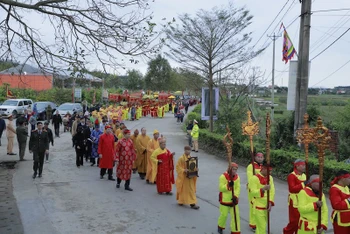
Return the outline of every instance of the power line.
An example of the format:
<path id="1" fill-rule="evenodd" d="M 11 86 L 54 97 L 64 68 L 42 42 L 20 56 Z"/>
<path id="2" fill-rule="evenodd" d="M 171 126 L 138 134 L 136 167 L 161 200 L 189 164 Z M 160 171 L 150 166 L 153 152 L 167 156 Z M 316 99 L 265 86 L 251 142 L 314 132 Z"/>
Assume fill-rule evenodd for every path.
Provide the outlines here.
<path id="1" fill-rule="evenodd" d="M 328 12 L 341 11 L 345 11 L 350 10 L 350 8 L 339 8 L 337 9 L 328 9 L 320 10 L 312 11 L 312 13 L 317 13 Z"/>
<path id="2" fill-rule="evenodd" d="M 284 4 L 282 8 L 278 13 L 270 24 L 264 32 L 260 37 L 253 47 L 254 48 L 258 43 L 265 35 L 266 33 L 273 24 L 278 17 L 282 12 L 290 0 L 287 0 L 285 4 Z M 292 1 L 294 2 L 296 0 Z"/>
<path id="3" fill-rule="evenodd" d="M 318 48 L 332 36 L 329 35 L 332 35 L 338 31 L 339 31 L 340 28 L 338 27 L 335 27 L 328 29 L 326 33 L 319 38 L 318 39 L 314 44 L 313 42 L 313 47 L 310 53 L 312 53 Z M 346 19 L 346 16 L 344 16 L 336 22 L 333 26 L 337 26 L 339 25 L 340 27 L 346 24 L 350 19 L 350 18 Z M 347 14 L 348 18 L 350 16 L 350 14 L 349 16 L 350 10 Z M 328 34 L 328 36 L 325 36 L 325 34 Z"/>
<path id="4" fill-rule="evenodd" d="M 321 33 L 326 34 L 334 38 L 335 38 L 337 37 L 332 34 L 327 33 L 323 31 L 319 30 L 314 27 L 313 26 L 313 30 L 317 31 Z M 350 43 L 350 41 L 343 39 L 342 41 L 349 43 Z M 346 28 L 348 27 L 343 27 Z"/>
<path id="5" fill-rule="evenodd" d="M 325 80 L 331 77 L 332 76 L 347 65 L 348 63 L 349 65 L 350 61 L 349 59 L 348 61 L 336 70 L 326 77 L 317 83 L 310 87 L 313 87 L 319 84 Z"/>
<path id="6" fill-rule="evenodd" d="M 310 61 L 314 60 L 316 58 L 323 53 L 333 45 L 341 38 L 350 30 L 350 28 L 349 28 L 341 35 L 328 46 L 318 54 L 311 59 Z"/>

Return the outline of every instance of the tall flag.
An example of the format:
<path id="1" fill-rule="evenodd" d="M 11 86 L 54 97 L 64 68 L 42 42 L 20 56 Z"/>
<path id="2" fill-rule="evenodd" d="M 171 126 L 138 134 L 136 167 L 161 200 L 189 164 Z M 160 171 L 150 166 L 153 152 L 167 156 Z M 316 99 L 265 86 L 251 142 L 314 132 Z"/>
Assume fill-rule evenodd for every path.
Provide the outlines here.
<path id="1" fill-rule="evenodd" d="M 286 65 L 290 59 L 291 60 L 293 58 L 296 53 L 296 51 L 287 32 L 285 27 L 284 26 L 282 22 L 281 28 L 282 26 L 284 29 L 284 34 L 283 39 L 284 37 L 283 44 L 283 48 L 282 61 L 286 61 L 285 62 Z"/>

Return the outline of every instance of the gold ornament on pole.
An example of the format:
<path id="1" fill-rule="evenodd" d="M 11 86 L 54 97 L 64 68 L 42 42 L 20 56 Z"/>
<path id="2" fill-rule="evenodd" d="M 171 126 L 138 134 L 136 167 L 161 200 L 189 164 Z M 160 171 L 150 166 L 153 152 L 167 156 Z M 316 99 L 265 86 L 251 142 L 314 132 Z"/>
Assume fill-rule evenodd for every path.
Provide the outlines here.
<path id="1" fill-rule="evenodd" d="M 258 134 L 259 132 L 259 123 L 257 122 L 254 123 L 252 120 L 251 113 L 251 111 L 248 111 L 247 113 L 248 119 L 247 117 L 247 122 L 243 122 L 242 125 L 242 134 L 245 135 L 249 136 L 250 143 L 251 157 L 252 167 L 253 171 L 253 175 L 255 175 L 254 160 L 254 149 L 253 140 L 253 136 Z"/>
<path id="2" fill-rule="evenodd" d="M 324 127 L 322 120 L 319 116 L 318 118 L 317 123 L 317 127 L 313 128 L 314 132 L 314 144 L 316 145 L 318 154 L 319 168 L 319 177 L 320 181 L 319 188 L 319 201 L 322 201 L 323 187 L 323 175 L 325 152 L 326 149 L 329 148 L 329 144 L 331 139 L 328 128 Z M 319 208 L 318 211 L 318 224 L 317 228 L 320 229 L 321 227 L 321 208 Z"/>
<path id="3" fill-rule="evenodd" d="M 309 115 L 306 113 L 305 112 L 304 119 L 304 124 L 303 128 L 298 129 L 296 133 L 297 133 L 297 139 L 299 143 L 304 145 L 305 154 L 305 158 L 306 174 L 307 180 L 309 177 L 308 163 L 309 155 L 309 145 L 314 142 L 314 130 L 313 128 L 309 128 L 308 119 L 309 119 Z"/>
<path id="4" fill-rule="evenodd" d="M 232 139 L 230 130 L 227 124 L 226 129 L 227 133 L 224 135 L 223 140 L 223 144 L 225 145 L 227 152 L 228 166 L 230 178 L 231 181 L 233 181 L 232 168 L 232 153 L 233 139 Z M 233 203 L 234 220 L 236 229 L 237 231 L 237 224 L 236 209 L 236 205 L 234 204 Z M 232 192 L 232 198 L 234 198 L 234 187 L 233 185 Z"/>

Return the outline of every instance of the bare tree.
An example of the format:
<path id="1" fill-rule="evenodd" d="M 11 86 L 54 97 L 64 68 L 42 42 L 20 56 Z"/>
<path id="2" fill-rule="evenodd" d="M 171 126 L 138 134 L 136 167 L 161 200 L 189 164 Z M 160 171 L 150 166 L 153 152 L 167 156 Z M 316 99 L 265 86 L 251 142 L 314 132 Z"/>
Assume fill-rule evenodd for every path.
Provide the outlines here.
<path id="1" fill-rule="evenodd" d="M 126 59 L 133 63 L 139 62 L 133 57 L 158 53 L 163 40 L 155 28 L 156 24 L 152 22 L 152 15 L 147 14 L 148 0 L 87 0 L 83 1 L 75 0 L 0 0 L 0 59 L 20 59 L 25 62 L 32 60 L 42 68 L 51 68 L 60 65 L 73 67 L 75 71 L 85 67 L 91 59 L 101 64 L 103 68 L 108 67 L 116 68 L 123 65 Z M 41 18 L 47 28 L 51 30 L 54 35 L 43 35 L 43 28 L 39 28 L 30 17 Z"/>
<path id="2" fill-rule="evenodd" d="M 249 46 L 251 40 L 250 33 L 245 33 L 245 29 L 251 24 L 252 17 L 245 8 L 236 9 L 232 4 L 228 6 L 220 8 L 213 8 L 211 11 L 199 10 L 194 18 L 187 14 L 178 16 L 181 24 L 176 27 L 172 26 L 165 30 L 169 41 L 167 44 L 171 52 L 166 54 L 174 60 L 180 63 L 186 68 L 190 69 L 204 75 L 207 84 L 209 88 L 210 131 L 213 131 L 213 86 L 215 85 L 214 76 L 223 71 L 234 70 L 242 64 L 249 61 L 262 51 L 254 51 Z"/>

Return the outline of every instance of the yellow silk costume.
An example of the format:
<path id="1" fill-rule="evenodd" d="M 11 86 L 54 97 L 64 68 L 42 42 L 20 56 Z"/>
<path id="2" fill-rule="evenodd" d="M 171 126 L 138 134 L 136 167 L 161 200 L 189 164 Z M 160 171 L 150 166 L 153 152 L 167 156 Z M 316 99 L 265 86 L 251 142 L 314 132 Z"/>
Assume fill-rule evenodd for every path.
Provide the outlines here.
<path id="1" fill-rule="evenodd" d="M 154 183 L 157 173 L 157 164 L 156 162 L 151 160 L 151 156 L 156 149 L 159 148 L 159 141 L 155 139 L 152 139 L 148 142 L 147 147 L 147 167 L 146 180 L 150 182 L 150 183 Z"/>
<path id="2" fill-rule="evenodd" d="M 150 137 L 146 135 L 145 136 L 141 135 L 139 135 L 136 142 L 137 155 L 136 164 L 137 169 L 139 173 L 146 173 L 147 171 L 147 147 L 149 140 L 150 142 Z"/>
<path id="3" fill-rule="evenodd" d="M 300 214 L 298 234 L 312 234 L 317 233 L 318 211 L 316 204 L 318 200 L 318 196 L 315 195 L 311 188 L 306 187 L 298 193 L 298 210 Z M 322 194 L 322 198 L 321 219 L 321 226 L 327 229 L 328 223 L 328 209 L 324 193 Z"/>
<path id="4" fill-rule="evenodd" d="M 157 111 L 158 117 L 158 118 L 162 118 L 163 116 L 163 108 L 162 107 L 158 107 Z"/>
<path id="5" fill-rule="evenodd" d="M 254 210 L 253 209 L 252 200 L 252 196 L 248 188 L 248 193 L 249 211 L 249 225 L 251 228 L 255 228 L 256 226 L 255 216 L 253 214 Z M 253 174 L 253 170 L 251 162 L 248 166 L 246 171 L 248 184 L 247 185 L 247 189 L 249 186 L 249 182 L 254 175 Z M 261 166 L 255 162 L 254 161 L 255 174 L 260 173 L 261 169 Z"/>
<path id="6" fill-rule="evenodd" d="M 198 203 L 197 202 L 196 195 L 196 185 L 197 177 L 189 178 L 187 178 L 187 175 L 185 171 L 187 168 L 186 161 L 192 156 L 183 154 L 178 160 L 176 166 L 177 177 L 176 180 L 176 198 L 179 204 L 185 204 L 189 205 Z"/>
<path id="7" fill-rule="evenodd" d="M 253 176 L 249 182 L 249 187 L 250 193 L 252 197 L 253 209 L 253 214 L 255 218 L 256 226 L 256 234 L 266 234 L 267 222 L 267 191 L 263 192 L 262 189 L 267 183 L 267 178 L 262 175 L 263 174 L 258 173 L 257 175 Z M 275 192 L 275 188 L 272 176 L 270 176 L 270 199 L 269 201 L 272 206 L 274 205 Z"/>

